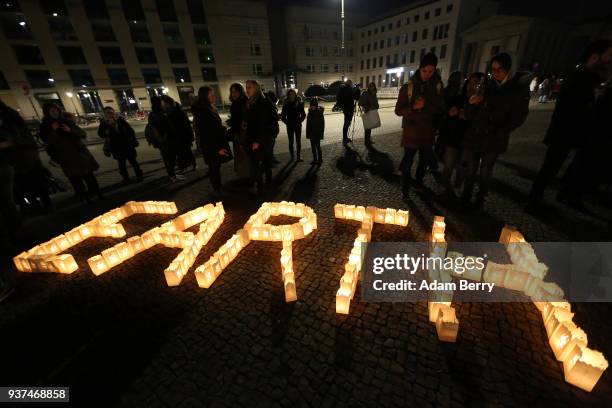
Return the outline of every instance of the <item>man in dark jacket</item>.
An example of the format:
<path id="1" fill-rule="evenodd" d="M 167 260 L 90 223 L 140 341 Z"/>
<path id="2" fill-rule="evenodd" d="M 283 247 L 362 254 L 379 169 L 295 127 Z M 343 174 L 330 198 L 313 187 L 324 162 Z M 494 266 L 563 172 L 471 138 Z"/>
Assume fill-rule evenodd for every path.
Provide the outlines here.
<path id="1" fill-rule="evenodd" d="M 276 112 L 276 108 L 263 94 L 260 86 L 258 82 L 254 80 L 246 80 L 246 91 L 248 98 L 246 117 L 247 127 L 247 142 L 250 147 L 250 152 L 252 163 L 252 167 L 257 185 L 258 192 L 262 193 L 264 185 L 264 175 L 265 177 L 265 185 L 271 183 L 272 179 L 273 150 L 275 134 L 278 124 L 278 116 Z"/>
<path id="2" fill-rule="evenodd" d="M 525 122 L 529 111 L 529 100 L 530 96 L 529 85 L 532 76 L 528 73 L 518 73 L 511 77 L 510 72 L 512 61 L 510 56 L 505 53 L 499 53 L 491 59 L 491 78 L 483 84 L 485 90 L 480 90 L 467 101 L 470 107 L 465 113 L 472 122 L 463 142 L 462 162 L 465 167 L 466 182 L 463 196 L 465 200 L 471 201 L 476 175 L 480 166 L 479 179 L 479 189 L 476 203 L 482 206 L 488 192 L 494 165 L 498 157 L 507 150 L 510 134 Z"/>
<path id="3" fill-rule="evenodd" d="M 142 171 L 136 158 L 137 156 L 136 148 L 138 145 L 133 128 L 128 124 L 126 120 L 116 114 L 115 110 L 112 107 L 108 106 L 103 109 L 104 115 L 98 129 L 98 135 L 105 140 L 105 147 L 108 151 L 118 163 L 119 171 L 121 175 L 126 182 L 130 181 L 127 169 L 126 161 L 129 161 L 136 175 L 138 181 L 142 181 L 143 175 Z"/>
<path id="4" fill-rule="evenodd" d="M 294 90 L 289 90 L 287 94 L 287 98 L 283 105 L 281 113 L 281 119 L 286 125 L 288 137 L 291 160 L 294 160 L 294 139 L 296 145 L 297 161 L 301 163 L 301 129 L 302 123 L 306 117 L 303 103 Z"/>
<path id="5" fill-rule="evenodd" d="M 161 96 L 162 104 L 174 133 L 176 142 L 176 148 L 178 173 L 183 174 L 190 166 L 194 171 L 196 167 L 196 162 L 192 150 L 192 146 L 194 139 L 194 135 L 192 127 L 188 117 L 179 104 L 167 95 Z"/>
<path id="6" fill-rule="evenodd" d="M 544 192 L 547 186 L 556 176 L 571 151 L 575 150 L 578 158 L 582 157 L 582 150 L 590 144 L 589 140 L 593 133 L 595 93 L 595 87 L 601 80 L 601 73 L 610 62 L 612 58 L 612 43 L 608 40 L 599 40 L 589 45 L 585 51 L 581 63 L 568 79 L 563 83 L 544 142 L 548 147 L 542 166 L 536 177 L 531 190 L 528 208 L 533 210 L 539 206 Z M 579 181 L 569 175 L 568 180 L 571 184 L 568 189 L 560 194 L 559 199 L 567 199 L 570 205 L 580 206 L 580 199 L 576 185 Z"/>
<path id="7" fill-rule="evenodd" d="M 342 108 L 344 116 L 343 133 L 343 143 L 345 144 L 349 143 L 348 132 L 351 125 L 355 109 L 355 101 L 359 99 L 359 90 L 354 88 L 351 80 L 349 78 L 345 83 L 338 91 L 336 100 L 338 105 Z"/>

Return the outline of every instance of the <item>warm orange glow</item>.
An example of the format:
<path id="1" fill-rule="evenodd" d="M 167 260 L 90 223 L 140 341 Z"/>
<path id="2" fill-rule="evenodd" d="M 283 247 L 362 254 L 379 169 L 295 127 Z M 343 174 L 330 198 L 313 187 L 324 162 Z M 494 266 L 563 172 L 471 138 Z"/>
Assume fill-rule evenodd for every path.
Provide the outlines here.
<path id="1" fill-rule="evenodd" d="M 175 204 L 171 202 L 128 202 L 122 206 L 109 211 L 71 230 L 14 257 L 14 264 L 19 272 L 39 272 L 72 273 L 79 269 L 72 255 L 61 253 L 82 242 L 91 237 L 111 237 L 116 238 L 125 236 L 125 229 L 118 222 L 134 214 L 142 213 L 149 214 L 173 214 L 177 212 Z M 115 263 L 115 256 L 108 253 L 110 263 Z M 103 271 L 101 263 L 100 268 L 94 271 Z"/>
<path id="2" fill-rule="evenodd" d="M 197 280 L 200 287 L 209 288 L 223 271 L 251 241 L 269 241 L 282 242 L 281 261 L 282 276 L 284 285 L 286 302 L 291 302 L 297 300 L 297 295 L 293 265 L 292 242 L 305 237 L 317 228 L 316 214 L 312 209 L 304 204 L 284 201 L 280 202 L 265 202 L 256 213 L 252 215 L 242 229 L 232 236 L 210 259 L 195 270 Z M 272 225 L 267 223 L 270 217 L 281 215 L 299 217 L 299 221 L 290 225 Z"/>

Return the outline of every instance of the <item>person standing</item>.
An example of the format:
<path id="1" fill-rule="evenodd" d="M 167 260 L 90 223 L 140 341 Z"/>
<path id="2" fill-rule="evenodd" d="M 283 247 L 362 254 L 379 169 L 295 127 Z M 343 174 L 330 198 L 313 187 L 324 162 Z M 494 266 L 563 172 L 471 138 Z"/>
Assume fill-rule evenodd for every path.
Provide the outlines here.
<path id="1" fill-rule="evenodd" d="M 99 188 L 94 172 L 99 169 L 99 165 L 83 142 L 87 134 L 71 120 L 63 114 L 59 106 L 52 102 L 48 102 L 43 107 L 44 116 L 40 128 L 40 136 L 47 146 L 47 151 L 51 159 L 58 163 L 73 187 L 77 197 L 90 203 L 92 196 L 96 195 L 100 199 L 104 198 Z"/>
<path id="2" fill-rule="evenodd" d="M 230 128 L 230 132 L 234 147 L 234 169 L 239 179 L 249 180 L 251 176 L 251 171 L 250 160 L 248 156 L 248 148 L 246 140 L 246 135 L 247 125 L 246 120 L 247 98 L 243 86 L 239 83 L 235 83 L 230 86 L 230 98 L 231 103 L 230 112 L 230 116 L 227 123 Z"/>
<path id="3" fill-rule="evenodd" d="M 196 168 L 196 162 L 192 151 L 192 147 L 194 140 L 194 136 L 192 127 L 188 117 L 179 104 L 167 95 L 161 96 L 162 106 L 170 122 L 171 130 L 174 134 L 176 141 L 176 148 L 178 173 L 183 174 L 190 166 L 194 171 Z"/>
<path id="4" fill-rule="evenodd" d="M 291 161 L 295 159 L 294 152 L 294 139 L 296 150 L 297 162 L 301 162 L 301 129 L 302 123 L 306 117 L 303 103 L 294 90 L 292 89 L 287 92 L 287 97 L 283 105 L 281 113 L 281 120 L 286 124 Z"/>
<path id="5" fill-rule="evenodd" d="M 427 166 L 431 159 L 434 140 L 434 118 L 443 111 L 443 88 L 441 80 L 436 73 L 437 57 L 432 53 L 427 53 L 422 58 L 419 68 L 409 82 L 405 84 L 400 88 L 395 108 L 395 114 L 403 117 L 402 122 L 403 131 L 401 145 L 404 149 L 404 156 L 402 160 L 402 191 L 404 199 L 407 199 L 411 184 L 411 170 L 415 155 L 419 152 L 419 160 L 416 172 L 416 188 L 423 189 L 423 180 Z"/>
<path id="6" fill-rule="evenodd" d="M 105 140 L 105 146 L 108 146 L 109 152 L 118 163 L 119 171 L 125 182 L 130 182 L 126 162 L 129 162 L 136 176 L 137 181 L 142 181 L 143 177 L 142 171 L 136 158 L 137 156 L 136 148 L 138 143 L 133 129 L 126 120 L 116 114 L 115 110 L 109 106 L 103 108 L 103 117 L 98 129 L 98 135 Z"/>
<path id="7" fill-rule="evenodd" d="M 439 142 L 444 146 L 444 152 L 443 156 L 444 168 L 442 172 L 443 187 L 444 189 L 443 194 L 452 190 L 453 186 L 451 182 L 453 171 L 455 172 L 455 178 L 454 187 L 460 187 L 463 180 L 463 176 L 461 166 L 459 166 L 461 154 L 461 148 L 464 136 L 470 124 L 466 119 L 466 113 L 465 109 L 468 99 L 477 93 L 479 86 L 485 77 L 485 73 L 477 72 L 470 75 L 458 94 L 451 95 L 445 94 L 447 111 L 440 130 Z"/>
<path id="8" fill-rule="evenodd" d="M 612 41 L 605 39 L 601 39 L 588 45 L 575 71 L 563 82 L 544 142 L 547 148 L 543 163 L 533 183 L 529 199 L 527 210 L 537 210 L 541 203 L 542 197 L 546 188 L 555 177 L 571 152 L 576 151 L 576 156 L 582 156 L 581 151 L 590 144 L 590 139 L 593 133 L 595 94 L 595 87 L 601 80 L 601 76 L 612 59 Z M 580 197 L 573 197 L 566 195 L 562 192 L 558 199 L 567 200 L 572 205 L 579 205 Z"/>
<path id="9" fill-rule="evenodd" d="M 322 165 L 322 156 L 321 141 L 324 136 L 325 123 L 324 114 L 324 107 L 319 107 L 317 98 L 313 97 L 310 101 L 310 105 L 306 122 L 306 136 L 310 141 L 313 158 L 311 165 Z"/>
<path id="10" fill-rule="evenodd" d="M 248 97 L 247 110 L 247 137 L 255 180 L 257 184 L 257 189 L 259 193 L 263 192 L 265 179 L 265 185 L 269 185 L 272 181 L 272 174 L 273 142 L 278 122 L 276 107 L 263 95 L 260 84 L 255 80 L 246 80 L 246 93 Z"/>
<path id="11" fill-rule="evenodd" d="M 177 144 L 176 135 L 170 122 L 162 106 L 162 102 L 159 97 L 155 96 L 151 98 L 151 111 L 148 117 L 148 123 L 145 129 L 145 138 L 149 144 L 160 151 L 166 170 L 171 182 L 186 179 L 182 174 L 177 174 L 175 169 L 177 157 Z"/>
<path id="12" fill-rule="evenodd" d="M 372 111 L 377 111 L 379 108 L 379 104 L 377 96 L 377 88 L 374 82 L 368 84 L 367 88 L 361 95 L 358 102 L 364 113 Z M 371 147 L 374 143 L 372 142 L 371 137 L 372 129 L 364 129 L 364 143 L 367 148 Z"/>
<path id="13" fill-rule="evenodd" d="M 466 118 L 472 122 L 463 140 L 462 162 L 464 163 L 466 180 L 464 188 L 463 197 L 466 201 L 471 202 L 476 179 L 479 173 L 479 186 L 476 204 L 481 206 L 484 202 L 488 193 L 494 166 L 498 157 L 507 150 L 510 134 L 525 122 L 529 111 L 529 107 L 531 74 L 523 72 L 516 73 L 513 77 L 509 74 L 512 64 L 511 56 L 506 53 L 500 53 L 491 58 L 491 78 L 482 82 L 475 94 L 468 99 L 468 106 L 466 110 Z"/>
<path id="14" fill-rule="evenodd" d="M 48 171 L 42 163 L 39 156 L 38 147 L 27 126 L 20 114 L 0 101 L 0 140 L 5 146 L 2 151 L 0 160 L 12 166 L 14 171 L 14 200 L 19 205 L 25 205 L 26 200 L 31 205 L 37 205 L 39 200 L 46 212 L 54 211 L 49 194 L 50 185 L 48 179 Z"/>
<path id="15" fill-rule="evenodd" d="M 348 137 L 348 133 L 353 119 L 355 108 L 355 102 L 359 97 L 359 92 L 353 86 L 352 80 L 348 79 L 343 86 L 340 87 L 336 97 L 337 105 L 341 107 L 344 115 L 343 130 L 343 144 L 347 144 L 350 140 Z"/>
<path id="16" fill-rule="evenodd" d="M 225 158 L 230 158 L 231 156 L 228 143 L 225 136 L 226 130 L 217 111 L 216 104 L 216 97 L 214 92 L 211 87 L 204 86 L 199 88 L 198 93 L 198 98 L 192 106 L 192 110 L 195 130 L 198 143 L 205 161 L 209 168 L 209 177 L 215 193 L 221 191 L 221 178 L 220 167 Z"/>

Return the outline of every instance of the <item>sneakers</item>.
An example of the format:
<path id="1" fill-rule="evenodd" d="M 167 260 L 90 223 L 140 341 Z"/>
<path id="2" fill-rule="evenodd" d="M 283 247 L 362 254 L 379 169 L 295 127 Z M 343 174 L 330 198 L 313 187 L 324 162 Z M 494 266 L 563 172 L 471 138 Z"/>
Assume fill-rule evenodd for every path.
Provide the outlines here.
<path id="1" fill-rule="evenodd" d="M 179 174 L 177 173 L 174 177 L 170 176 L 170 181 L 174 183 L 174 182 L 181 181 L 186 179 L 186 177 L 181 174 Z"/>

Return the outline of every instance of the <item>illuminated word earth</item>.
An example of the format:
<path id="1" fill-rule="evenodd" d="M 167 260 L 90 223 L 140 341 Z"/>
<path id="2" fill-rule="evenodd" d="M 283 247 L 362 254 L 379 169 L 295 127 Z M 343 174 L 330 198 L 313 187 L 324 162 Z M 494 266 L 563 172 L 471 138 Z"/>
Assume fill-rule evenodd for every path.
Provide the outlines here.
<path id="1" fill-rule="evenodd" d="M 428 279 L 449 282 L 455 276 L 492 283 L 508 289 L 520 291 L 531 297 L 542 316 L 550 346 L 557 360 L 563 363 L 565 381 L 587 391 L 591 391 L 609 365 L 601 352 L 589 348 L 587 334 L 574 323 L 570 303 L 564 299 L 564 292 L 557 284 L 543 281 L 548 269 L 546 265 L 539 262 L 532 247 L 514 227 L 504 226 L 498 241 L 505 245 L 513 264 L 503 265 L 488 261 L 485 268 L 473 267 L 458 276 L 453 269 L 431 267 L 428 271 Z M 316 214 L 311 208 L 301 203 L 282 202 L 264 204 L 207 262 L 195 269 L 198 286 L 208 288 L 222 272 L 251 241 L 271 241 L 282 242 L 281 263 L 286 302 L 297 300 L 292 255 L 292 242 L 308 235 L 317 228 Z M 95 275 L 99 275 L 132 257 L 158 244 L 183 249 L 163 273 L 169 286 L 177 286 L 195 261 L 198 254 L 222 223 L 226 215 L 221 202 L 199 207 L 140 235 L 132 237 L 87 260 Z M 119 221 L 134 214 L 175 214 L 177 210 L 174 202 L 129 202 L 69 231 L 14 257 L 16 268 L 22 272 L 42 272 L 71 273 L 79 269 L 72 255 L 62 252 L 92 237 L 122 237 L 127 234 Z M 348 314 L 351 300 L 354 296 L 360 271 L 363 246 L 370 241 L 374 223 L 407 226 L 409 218 L 408 211 L 338 204 L 334 208 L 335 218 L 360 221 L 361 225 L 344 270 L 336 296 L 336 313 Z M 429 319 L 435 325 L 439 340 L 455 342 L 459 327 L 455 309 L 451 306 L 452 292 L 435 291 L 435 296 L 445 296 L 428 300 Z M 464 255 L 451 251 L 447 253 L 444 217 L 436 216 L 433 222 L 431 237 L 431 257 L 459 257 Z M 269 216 L 285 215 L 301 218 L 295 224 L 278 226 L 267 224 Z M 200 225 L 197 233 L 184 231 L 196 225 Z"/>

